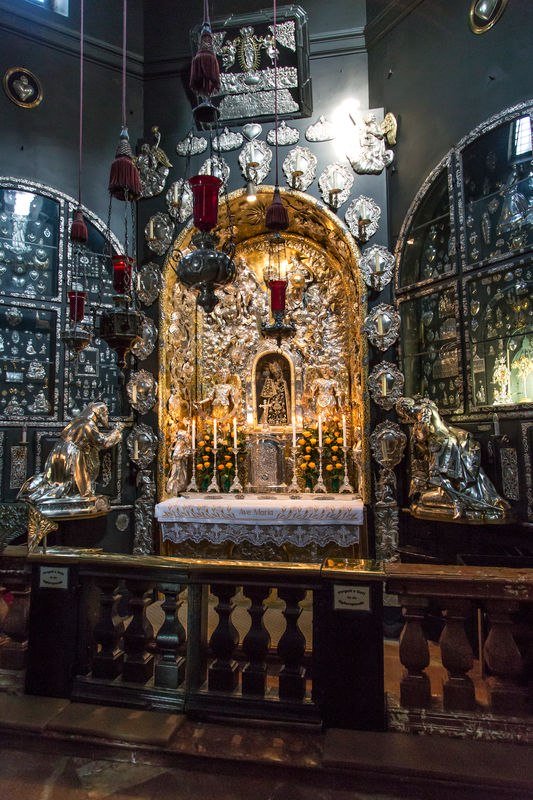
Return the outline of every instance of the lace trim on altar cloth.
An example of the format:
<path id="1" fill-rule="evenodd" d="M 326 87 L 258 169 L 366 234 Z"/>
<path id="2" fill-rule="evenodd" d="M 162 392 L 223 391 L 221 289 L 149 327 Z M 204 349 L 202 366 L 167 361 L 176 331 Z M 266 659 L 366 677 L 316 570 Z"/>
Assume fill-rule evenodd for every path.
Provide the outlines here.
<path id="1" fill-rule="evenodd" d="M 359 543 L 359 526 L 349 525 L 330 525 L 270 526 L 266 529 L 264 525 L 242 525 L 234 526 L 222 524 L 212 524 L 188 522 L 161 522 L 163 541 L 169 541 L 178 544 L 185 541 L 199 542 L 207 541 L 214 545 L 229 541 L 237 544 L 248 543 L 259 546 L 271 542 L 277 545 L 291 544 L 297 547 L 303 547 L 333 543 L 343 547 L 350 546 Z"/>

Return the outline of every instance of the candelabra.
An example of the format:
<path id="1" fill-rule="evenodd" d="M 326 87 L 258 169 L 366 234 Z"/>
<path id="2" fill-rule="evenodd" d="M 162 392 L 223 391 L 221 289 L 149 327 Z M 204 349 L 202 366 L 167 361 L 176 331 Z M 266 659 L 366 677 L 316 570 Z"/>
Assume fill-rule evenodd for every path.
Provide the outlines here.
<path id="1" fill-rule="evenodd" d="M 190 482 L 187 487 L 186 492 L 198 492 L 199 490 L 196 480 L 196 447 L 192 447 L 192 473 Z"/>
<path id="2" fill-rule="evenodd" d="M 207 493 L 220 493 L 220 491 L 217 480 L 217 447 L 213 447 L 213 473 L 211 481 L 207 489 Z"/>
<path id="3" fill-rule="evenodd" d="M 292 457 L 291 456 L 292 466 L 292 479 L 288 489 L 289 492 L 293 492 L 300 493 L 300 488 L 297 479 L 297 469 L 296 465 L 297 459 L 297 447 L 292 445 L 291 449 Z"/>
<path id="4" fill-rule="evenodd" d="M 349 482 L 348 477 L 348 463 L 347 456 L 348 452 L 348 448 L 345 444 L 342 449 L 344 454 L 344 473 L 343 482 L 339 489 L 339 493 L 353 493 L 353 488 Z"/>
<path id="5" fill-rule="evenodd" d="M 238 448 L 232 448 L 234 456 L 234 468 L 235 466 L 234 478 L 230 487 L 229 491 L 232 493 L 243 493 L 243 488 L 238 476 Z"/>
<path id="6" fill-rule="evenodd" d="M 319 456 L 319 474 L 317 482 L 313 489 L 314 493 L 327 493 L 327 488 L 323 480 L 323 448 L 319 446 L 318 450 Z"/>

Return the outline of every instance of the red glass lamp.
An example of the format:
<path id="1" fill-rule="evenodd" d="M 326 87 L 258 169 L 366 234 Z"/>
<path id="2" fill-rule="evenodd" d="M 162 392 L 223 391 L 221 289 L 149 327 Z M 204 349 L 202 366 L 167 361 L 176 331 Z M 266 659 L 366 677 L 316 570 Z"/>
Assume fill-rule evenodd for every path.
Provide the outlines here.
<path id="1" fill-rule="evenodd" d="M 113 287 L 116 293 L 120 295 L 130 294 L 131 286 L 131 279 L 133 267 L 133 258 L 125 255 L 116 255 L 112 257 L 113 271 Z"/>
<path id="2" fill-rule="evenodd" d="M 74 323 L 81 322 L 85 314 L 85 303 L 87 295 L 86 291 L 71 290 L 73 291 L 68 291 L 69 309 L 69 317 L 71 322 Z"/>
<path id="3" fill-rule="evenodd" d="M 194 224 L 196 228 L 203 232 L 207 232 L 211 230 L 216 226 L 218 218 L 218 202 L 219 192 L 222 182 L 218 177 L 211 175 L 197 175 L 189 178 L 189 182 L 193 196 L 193 214 Z"/>

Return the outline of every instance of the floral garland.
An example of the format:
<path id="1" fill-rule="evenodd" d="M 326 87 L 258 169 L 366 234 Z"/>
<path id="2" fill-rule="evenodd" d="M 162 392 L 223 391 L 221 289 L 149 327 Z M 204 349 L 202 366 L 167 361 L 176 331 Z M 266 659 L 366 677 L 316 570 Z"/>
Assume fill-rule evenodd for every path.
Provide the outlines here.
<path id="1" fill-rule="evenodd" d="M 230 424 L 225 428 L 220 424 L 218 428 L 217 445 L 217 478 L 221 492 L 228 492 L 235 475 L 235 456 L 233 450 L 233 436 Z M 206 491 L 212 479 L 214 458 L 213 445 L 213 430 L 211 425 L 206 425 L 196 444 L 196 467 L 197 481 L 200 491 Z M 245 437 L 238 431 L 237 438 L 238 460 L 245 451 Z"/>
<path id="2" fill-rule="evenodd" d="M 342 444 L 343 446 L 343 436 L 337 418 L 322 423 L 322 445 L 323 479 L 329 491 L 337 494 L 342 481 L 344 466 Z M 297 453 L 297 466 L 305 483 L 305 488 L 312 491 L 318 479 L 319 471 L 318 426 L 308 426 L 303 431 L 297 442 L 299 447 Z"/>

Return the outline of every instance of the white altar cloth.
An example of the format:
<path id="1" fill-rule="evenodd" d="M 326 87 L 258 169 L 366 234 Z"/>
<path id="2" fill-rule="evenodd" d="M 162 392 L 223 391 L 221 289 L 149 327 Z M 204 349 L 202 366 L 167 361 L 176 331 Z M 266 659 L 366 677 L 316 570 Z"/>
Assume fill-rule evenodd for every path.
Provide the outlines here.
<path id="1" fill-rule="evenodd" d="M 299 547 L 306 547 L 313 544 L 322 545 L 332 542 L 341 546 L 348 546 L 358 543 L 360 536 L 360 527 L 364 522 L 363 502 L 357 495 L 343 495 L 303 494 L 299 495 L 279 494 L 268 495 L 254 494 L 239 495 L 231 494 L 191 494 L 163 501 L 156 506 L 155 512 L 162 529 L 163 540 L 179 543 L 186 540 L 197 542 L 206 540 L 214 544 L 230 541 L 237 543 L 248 542 L 259 546 L 267 541 L 280 545 L 289 543 Z"/>

